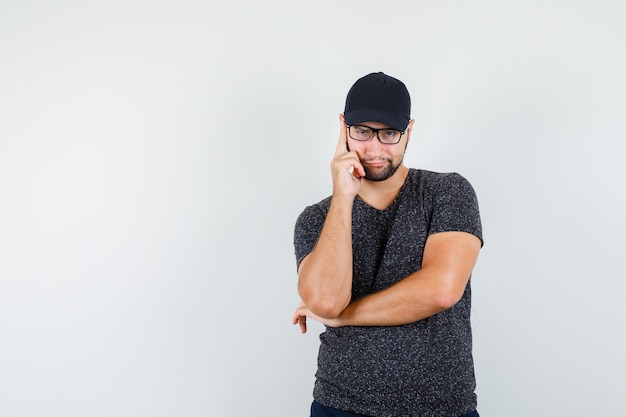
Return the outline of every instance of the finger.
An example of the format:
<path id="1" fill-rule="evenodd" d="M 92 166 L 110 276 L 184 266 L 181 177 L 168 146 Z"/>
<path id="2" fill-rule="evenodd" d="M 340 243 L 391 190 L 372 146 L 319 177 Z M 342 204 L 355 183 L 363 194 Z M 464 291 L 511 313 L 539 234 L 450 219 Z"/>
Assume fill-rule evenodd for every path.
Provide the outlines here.
<path id="1" fill-rule="evenodd" d="M 297 308 L 292 317 L 292 324 L 298 324 L 301 332 L 303 334 L 307 332 L 307 322 L 306 324 L 307 317 L 303 311 L 302 310 L 304 306 L 304 302 L 302 302 L 300 307 Z"/>
<path id="2" fill-rule="evenodd" d="M 360 178 L 364 178 L 366 175 L 365 170 L 362 164 L 360 162 L 357 165 L 356 163 L 354 167 L 354 171 L 353 175 L 356 177 Z"/>
<path id="3" fill-rule="evenodd" d="M 299 323 L 300 317 L 302 317 L 302 315 L 300 311 L 302 307 L 298 307 L 295 311 L 292 316 L 292 324 L 294 324 L 294 325 Z"/>
<path id="4" fill-rule="evenodd" d="M 354 157 L 355 158 L 350 158 L 350 162 L 351 162 L 350 166 L 347 168 L 350 174 L 357 178 L 360 178 L 365 177 L 365 170 L 358 158 Z"/>
<path id="5" fill-rule="evenodd" d="M 300 326 L 300 330 L 302 334 L 305 334 L 307 331 L 307 325 L 306 321 L 307 317 L 305 316 L 301 316 L 299 322 Z"/>
<path id="6" fill-rule="evenodd" d="M 340 114 L 339 117 L 340 125 L 340 129 L 338 142 L 337 147 L 335 152 L 335 156 L 338 156 L 344 154 L 348 151 L 347 144 L 347 127 L 345 123 L 345 119 L 343 115 Z"/>

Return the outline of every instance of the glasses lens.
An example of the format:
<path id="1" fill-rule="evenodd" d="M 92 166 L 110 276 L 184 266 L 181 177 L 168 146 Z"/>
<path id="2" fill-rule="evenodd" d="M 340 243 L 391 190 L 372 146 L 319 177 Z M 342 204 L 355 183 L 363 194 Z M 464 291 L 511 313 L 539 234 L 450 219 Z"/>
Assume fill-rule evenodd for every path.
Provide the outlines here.
<path id="1" fill-rule="evenodd" d="M 373 133 L 372 129 L 370 129 L 364 126 L 354 125 L 355 126 L 350 126 L 349 131 L 351 138 L 355 140 L 361 141 L 365 141 L 369 140 Z"/>
<path id="2" fill-rule="evenodd" d="M 389 129 L 382 129 L 384 130 L 379 130 L 378 135 L 379 138 L 382 143 L 389 144 L 394 144 L 398 142 L 400 138 L 401 134 L 401 132 L 397 130 Z"/>

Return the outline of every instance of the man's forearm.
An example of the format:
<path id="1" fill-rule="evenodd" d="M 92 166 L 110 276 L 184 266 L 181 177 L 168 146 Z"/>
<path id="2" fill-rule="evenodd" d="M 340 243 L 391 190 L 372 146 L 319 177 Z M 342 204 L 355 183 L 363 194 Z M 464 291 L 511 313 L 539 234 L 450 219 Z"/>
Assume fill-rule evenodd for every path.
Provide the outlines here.
<path id="1" fill-rule="evenodd" d="M 481 244 L 479 238 L 464 232 L 447 232 L 433 235 L 427 241 L 424 253 L 422 269 L 410 275 L 384 290 L 363 297 L 354 301 L 346 307 L 335 323 L 344 326 L 384 326 L 403 325 L 424 319 L 452 307 L 461 299 L 478 256 Z"/>
<path id="2" fill-rule="evenodd" d="M 337 322 L 344 326 L 392 326 L 408 324 L 424 319 L 445 310 L 455 304 L 459 299 L 451 298 L 444 294 L 444 290 L 434 280 L 424 276 L 418 272 L 406 278 L 394 285 L 377 293 L 367 295 L 354 301 L 347 306 L 338 318 Z"/>
<path id="3" fill-rule="evenodd" d="M 313 251 L 301 262 L 298 273 L 298 288 L 300 296 L 307 307 L 316 314 L 322 317 L 329 318 L 338 316 L 350 302 L 352 287 L 352 213 L 353 198 L 348 197 L 334 196 L 331 203 L 321 234 Z"/>

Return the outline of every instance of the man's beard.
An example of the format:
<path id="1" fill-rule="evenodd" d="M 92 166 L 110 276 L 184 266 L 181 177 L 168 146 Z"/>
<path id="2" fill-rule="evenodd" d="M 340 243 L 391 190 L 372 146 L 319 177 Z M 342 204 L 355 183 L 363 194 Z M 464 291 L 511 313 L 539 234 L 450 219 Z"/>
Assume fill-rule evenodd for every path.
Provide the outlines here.
<path id="1" fill-rule="evenodd" d="M 402 161 L 398 162 L 398 164 L 394 165 L 391 160 L 387 160 L 388 164 L 383 167 L 373 169 L 369 168 L 362 160 L 361 162 L 364 168 L 366 174 L 364 178 L 367 180 L 376 182 L 383 181 L 391 177 L 395 173 L 402 163 Z"/>

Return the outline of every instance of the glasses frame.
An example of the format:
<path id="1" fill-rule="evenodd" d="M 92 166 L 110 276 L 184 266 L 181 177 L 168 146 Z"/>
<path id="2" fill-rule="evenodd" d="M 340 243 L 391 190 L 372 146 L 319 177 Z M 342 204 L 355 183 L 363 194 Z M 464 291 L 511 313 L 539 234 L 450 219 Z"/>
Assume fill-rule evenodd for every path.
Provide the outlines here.
<path id="1" fill-rule="evenodd" d="M 401 139 L 405 132 L 406 131 L 400 131 L 396 129 L 390 128 L 381 128 L 377 129 L 364 125 L 354 124 L 356 125 L 347 125 L 349 137 L 354 140 L 360 142 L 369 142 L 375 134 L 381 144 L 388 145 L 394 145 L 399 143 Z M 353 138 L 349 129 L 354 126 L 355 127 L 361 127 L 366 128 L 371 130 L 372 132 L 368 139 L 365 140 Z M 379 136 L 379 132 L 383 130 L 390 130 L 399 132 L 400 134 L 397 141 L 392 143 L 388 142 L 383 142 Z"/>

